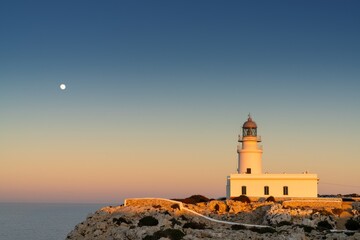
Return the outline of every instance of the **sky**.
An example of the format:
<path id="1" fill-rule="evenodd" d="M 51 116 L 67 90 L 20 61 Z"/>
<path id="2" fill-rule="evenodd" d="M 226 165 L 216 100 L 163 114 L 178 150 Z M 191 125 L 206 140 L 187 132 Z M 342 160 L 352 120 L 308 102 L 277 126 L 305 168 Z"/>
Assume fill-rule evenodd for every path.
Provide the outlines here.
<path id="1" fill-rule="evenodd" d="M 319 194 L 360 193 L 360 109 L 360 28 L 359 1 L 352 0 L 344 1 L 204 1 L 124 1 L 113 0 L 101 1 L 11 1 L 3 0 L 0 6 L 0 201 L 117 203 L 131 197 L 154 197 L 177 198 L 198 194 L 216 198 L 225 196 L 226 176 L 237 171 L 237 137 L 250 112 L 263 141 L 263 171 L 271 173 L 300 173 L 306 170 L 319 175 Z M 67 89 L 63 91 L 58 86 L 66 83 Z"/>

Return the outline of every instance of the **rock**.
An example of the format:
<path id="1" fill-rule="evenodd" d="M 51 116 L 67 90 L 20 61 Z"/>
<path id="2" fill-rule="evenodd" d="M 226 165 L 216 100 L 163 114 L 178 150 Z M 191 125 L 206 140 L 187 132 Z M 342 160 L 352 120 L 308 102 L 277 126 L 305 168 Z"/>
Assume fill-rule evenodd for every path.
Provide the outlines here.
<path id="1" fill-rule="evenodd" d="M 349 218 L 353 216 L 352 214 L 347 211 L 343 211 L 339 216 L 341 218 Z"/>
<path id="2" fill-rule="evenodd" d="M 104 222 L 99 222 L 97 223 L 96 224 L 96 229 L 103 231 L 105 231 L 106 227 L 107 229 L 107 224 Z"/>
<path id="3" fill-rule="evenodd" d="M 96 237 L 97 237 L 103 233 L 101 230 L 96 230 L 93 235 Z"/>
<path id="4" fill-rule="evenodd" d="M 248 205 L 245 203 L 244 203 L 237 201 L 230 200 L 226 200 L 226 203 L 225 203 L 228 207 L 228 212 L 234 214 L 236 214 L 240 212 L 244 212 L 248 211 Z"/>
<path id="5" fill-rule="evenodd" d="M 281 204 L 274 204 L 267 212 L 265 216 L 265 220 L 267 220 L 263 223 L 268 223 L 271 225 L 276 225 L 280 223 L 281 222 L 290 222 L 291 220 L 291 216 L 290 214 L 291 210 L 282 208 Z"/>
<path id="6" fill-rule="evenodd" d="M 360 232 L 358 232 L 356 233 L 352 236 L 352 239 L 360 239 Z"/>
<path id="7" fill-rule="evenodd" d="M 360 202 L 353 202 L 352 204 L 352 208 L 358 211 L 359 213 L 360 211 Z"/>
<path id="8" fill-rule="evenodd" d="M 310 226 L 314 228 L 316 227 L 316 225 L 314 221 L 308 218 L 304 218 L 301 223 L 302 224 L 308 226 Z"/>

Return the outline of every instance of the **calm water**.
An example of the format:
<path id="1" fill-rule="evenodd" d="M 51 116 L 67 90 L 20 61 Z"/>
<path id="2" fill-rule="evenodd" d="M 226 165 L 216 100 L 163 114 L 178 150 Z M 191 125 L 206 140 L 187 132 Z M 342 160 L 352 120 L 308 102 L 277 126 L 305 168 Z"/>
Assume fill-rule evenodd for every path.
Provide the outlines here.
<path id="1" fill-rule="evenodd" d="M 83 221 L 89 213 L 91 213 L 106 205 L 107 204 L 67 204 L 21 203 L 0 203 L 0 240 L 64 240 L 69 232 L 73 229 L 75 225 Z"/>

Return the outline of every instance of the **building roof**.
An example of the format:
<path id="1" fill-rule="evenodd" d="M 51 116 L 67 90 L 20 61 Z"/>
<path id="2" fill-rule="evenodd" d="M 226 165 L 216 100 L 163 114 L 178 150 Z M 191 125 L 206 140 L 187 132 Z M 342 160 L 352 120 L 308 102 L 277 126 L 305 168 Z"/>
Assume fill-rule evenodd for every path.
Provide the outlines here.
<path id="1" fill-rule="evenodd" d="M 257 128 L 257 124 L 253 121 L 250 115 L 250 113 L 248 119 L 243 125 L 243 128 Z"/>

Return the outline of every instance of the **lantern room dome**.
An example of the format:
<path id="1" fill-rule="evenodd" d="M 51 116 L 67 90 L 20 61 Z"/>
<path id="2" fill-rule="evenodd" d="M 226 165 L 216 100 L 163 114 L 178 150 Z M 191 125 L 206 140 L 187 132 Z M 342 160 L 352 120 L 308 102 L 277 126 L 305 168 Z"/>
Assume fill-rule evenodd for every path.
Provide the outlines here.
<path id="1" fill-rule="evenodd" d="M 250 128 L 257 128 L 257 124 L 254 122 L 250 116 L 249 114 L 248 120 L 243 124 L 243 128 L 249 129 Z"/>

